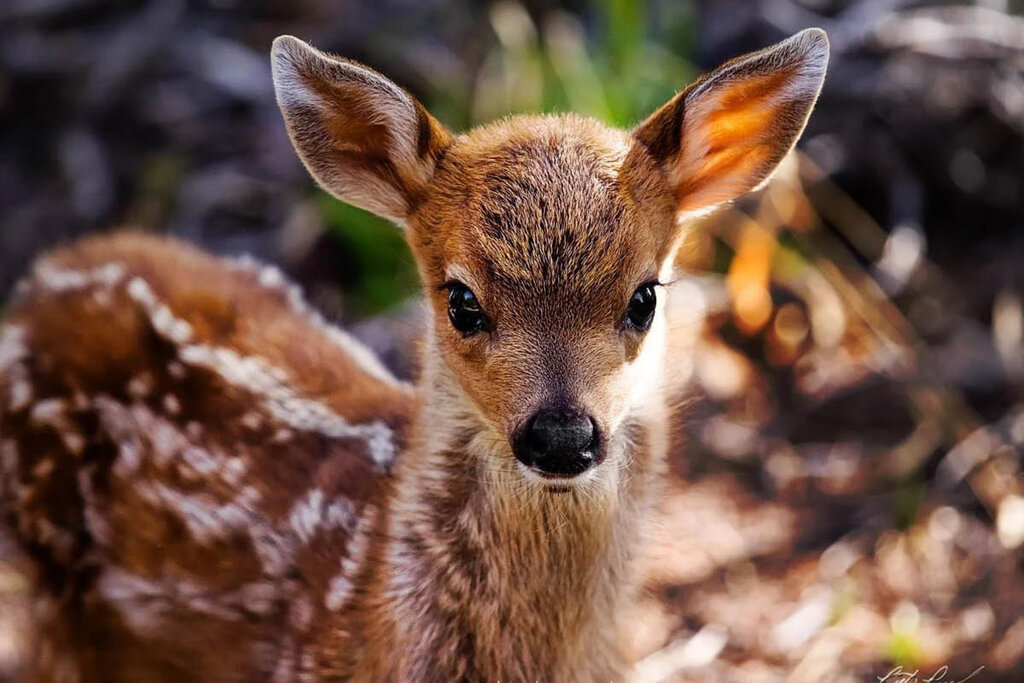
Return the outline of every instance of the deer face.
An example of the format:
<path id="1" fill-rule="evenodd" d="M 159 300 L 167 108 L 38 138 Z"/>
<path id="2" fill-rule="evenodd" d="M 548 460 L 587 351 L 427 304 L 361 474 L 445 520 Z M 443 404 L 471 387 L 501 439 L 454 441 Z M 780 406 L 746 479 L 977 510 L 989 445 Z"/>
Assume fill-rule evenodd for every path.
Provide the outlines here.
<path id="1" fill-rule="evenodd" d="M 616 434 L 631 409 L 642 407 L 633 388 L 653 379 L 662 325 L 657 299 L 664 296 L 665 264 L 672 250 L 674 207 L 667 187 L 646 155 L 637 153 L 629 136 L 584 119 L 561 117 L 541 119 L 518 119 L 482 128 L 452 142 L 438 166 L 432 187 L 410 219 L 410 237 L 432 305 L 436 348 L 488 426 L 501 436 L 530 477 L 564 478 L 578 476 L 605 459 L 609 438 Z"/>
<path id="2" fill-rule="evenodd" d="M 700 79 L 629 133 L 576 117 L 516 117 L 453 137 L 404 91 L 367 68 L 326 55 L 291 37 L 278 38 L 272 55 L 278 100 L 299 155 L 320 183 L 338 197 L 402 224 L 418 263 L 432 312 L 427 358 L 436 357 L 500 457 L 516 458 L 525 477 L 564 484 L 623 456 L 618 444 L 634 418 L 642 418 L 660 370 L 665 286 L 686 217 L 741 195 L 764 182 L 798 138 L 819 91 L 828 55 L 824 33 L 812 30 L 758 53 L 733 61 Z"/>

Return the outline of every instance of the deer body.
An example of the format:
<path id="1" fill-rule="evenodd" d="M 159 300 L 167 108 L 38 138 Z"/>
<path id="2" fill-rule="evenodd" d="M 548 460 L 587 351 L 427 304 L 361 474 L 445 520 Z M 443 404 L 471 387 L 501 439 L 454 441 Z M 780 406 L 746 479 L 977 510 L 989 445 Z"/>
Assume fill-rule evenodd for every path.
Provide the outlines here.
<path id="1" fill-rule="evenodd" d="M 730 63 L 692 86 L 630 133 L 576 117 L 519 117 L 453 137 L 406 93 L 365 67 L 329 57 L 290 37 L 275 43 L 274 70 L 279 102 L 302 161 L 330 192 L 402 224 L 417 260 L 430 308 L 417 387 L 398 382 L 359 343 L 323 322 L 273 268 L 215 259 L 179 243 L 129 233 L 81 242 L 44 258 L 20 288 L 0 333 L 0 475 L 5 515 L 38 567 L 40 639 L 33 667 L 40 680 L 109 681 L 252 681 L 616 680 L 627 672 L 616 617 L 633 597 L 634 562 L 666 447 L 666 408 L 661 386 L 666 326 L 656 292 L 663 293 L 681 233 L 680 219 L 760 185 L 796 140 L 818 92 L 827 53 L 823 33 L 806 32 L 773 48 Z"/>

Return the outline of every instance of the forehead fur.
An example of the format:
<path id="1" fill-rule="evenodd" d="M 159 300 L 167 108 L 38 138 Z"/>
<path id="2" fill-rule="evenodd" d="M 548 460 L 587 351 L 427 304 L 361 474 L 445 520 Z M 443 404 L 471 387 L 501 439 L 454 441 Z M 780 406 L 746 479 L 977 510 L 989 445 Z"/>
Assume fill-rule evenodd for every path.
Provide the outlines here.
<path id="1" fill-rule="evenodd" d="M 453 262 L 479 272 L 486 281 L 565 288 L 577 284 L 589 287 L 601 286 L 619 276 L 624 268 L 653 267 L 654 250 L 632 248 L 652 236 L 646 225 L 652 214 L 638 209 L 649 189 L 638 183 L 626 169 L 628 159 L 637 154 L 628 135 L 585 118 L 567 116 L 516 117 L 479 128 L 454 141 L 438 169 L 433 196 L 422 209 L 421 219 L 428 224 L 419 239 L 431 243 L 427 250 L 439 271 Z M 630 263 L 630 254 L 645 252 L 652 264 Z M 664 217 L 672 215 L 667 206 Z"/>

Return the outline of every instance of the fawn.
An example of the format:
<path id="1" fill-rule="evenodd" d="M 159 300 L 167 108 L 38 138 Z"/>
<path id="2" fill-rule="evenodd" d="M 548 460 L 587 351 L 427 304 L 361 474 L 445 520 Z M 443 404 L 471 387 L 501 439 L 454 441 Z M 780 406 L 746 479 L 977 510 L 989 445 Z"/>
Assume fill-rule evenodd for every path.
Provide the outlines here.
<path id="1" fill-rule="evenodd" d="M 634 595 L 634 565 L 666 447 L 667 412 L 663 382 L 666 287 L 688 218 L 761 186 L 799 137 L 820 90 L 828 57 L 826 34 L 816 28 L 709 72 L 628 133 L 577 116 L 518 116 L 453 136 L 406 92 L 367 67 L 325 54 L 292 37 L 278 37 L 271 52 L 277 98 L 295 147 L 314 178 L 333 195 L 402 225 L 418 265 L 429 309 L 417 386 L 398 382 L 363 346 L 313 313 L 277 270 L 247 260 L 221 261 L 175 241 L 131 233 L 87 239 L 44 256 L 17 290 L 0 333 L 0 483 L 5 517 L 36 566 L 38 635 L 30 675 L 52 681 L 591 681 L 620 679 L 628 673 L 615 618 Z"/>

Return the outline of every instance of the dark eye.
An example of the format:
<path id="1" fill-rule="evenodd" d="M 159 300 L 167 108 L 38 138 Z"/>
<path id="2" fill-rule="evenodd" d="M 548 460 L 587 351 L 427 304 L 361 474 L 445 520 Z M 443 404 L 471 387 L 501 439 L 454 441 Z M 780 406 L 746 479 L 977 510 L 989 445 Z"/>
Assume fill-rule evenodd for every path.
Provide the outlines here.
<path id="1" fill-rule="evenodd" d="M 642 332 L 646 331 L 652 323 L 656 307 L 657 300 L 654 285 L 650 283 L 646 283 L 637 288 L 630 299 L 625 318 L 626 325 Z"/>
<path id="2" fill-rule="evenodd" d="M 448 285 L 448 316 L 454 328 L 466 337 L 486 328 L 486 319 L 475 296 L 470 289 L 461 283 L 453 282 Z"/>

